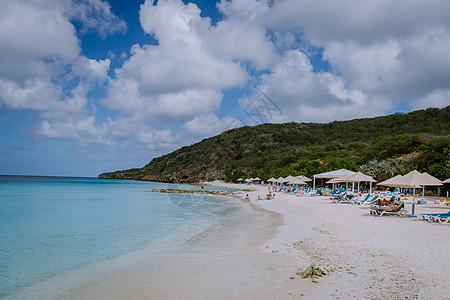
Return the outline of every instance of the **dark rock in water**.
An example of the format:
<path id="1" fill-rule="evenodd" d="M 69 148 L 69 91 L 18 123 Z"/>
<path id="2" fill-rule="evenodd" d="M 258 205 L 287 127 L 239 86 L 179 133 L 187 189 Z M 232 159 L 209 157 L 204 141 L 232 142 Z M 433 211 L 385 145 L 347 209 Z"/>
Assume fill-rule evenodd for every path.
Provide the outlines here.
<path id="1" fill-rule="evenodd" d="M 232 195 L 233 193 L 234 192 L 224 191 L 215 191 L 211 190 L 207 191 L 203 190 L 188 190 L 168 189 L 152 189 L 152 192 L 167 193 L 191 193 L 204 194 L 221 195 L 225 196 L 228 195 Z"/>

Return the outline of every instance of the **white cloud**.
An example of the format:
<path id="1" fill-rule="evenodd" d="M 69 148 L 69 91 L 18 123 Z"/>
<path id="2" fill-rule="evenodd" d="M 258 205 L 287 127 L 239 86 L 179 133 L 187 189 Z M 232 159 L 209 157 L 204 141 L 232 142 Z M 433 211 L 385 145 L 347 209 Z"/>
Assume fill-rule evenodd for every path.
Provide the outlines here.
<path id="1" fill-rule="evenodd" d="M 450 3 L 442 0 L 430 0 L 425 4 L 420 0 L 371 0 L 367 1 L 349 0 L 336 1 L 324 0 L 280 0 L 274 2 L 273 9 L 266 14 L 266 19 L 271 27 L 287 30 L 301 31 L 306 39 L 322 46 L 332 42 L 351 40 L 361 44 L 371 44 L 375 41 L 402 38 L 421 28 L 441 24 L 447 27 L 450 25 L 448 14 Z"/>
<path id="2" fill-rule="evenodd" d="M 141 6 L 140 20 L 143 28 L 147 33 L 152 34 L 158 39 L 159 45 L 134 45 L 130 51 L 131 56 L 123 65 L 121 69 L 116 70 L 117 78 L 111 81 L 108 91 L 108 96 L 102 103 L 112 109 L 120 111 L 139 119 L 148 121 L 165 122 L 185 122 L 203 114 L 210 114 L 219 108 L 222 97 L 222 90 L 245 84 L 248 77 L 246 70 L 237 62 L 233 61 L 231 57 L 225 57 L 212 51 L 210 45 L 211 41 L 205 39 L 202 33 L 213 31 L 209 19 L 201 17 L 199 8 L 193 4 L 184 5 L 180 0 L 163 0 L 154 5 L 150 0 Z"/>
<path id="3" fill-rule="evenodd" d="M 440 94 L 440 91 L 448 89 L 450 80 L 450 19 L 446 16 L 450 8 L 450 3 L 438 0 L 429 1 L 425 6 L 422 1 L 401 1 L 383 0 L 361 2 L 352 0 L 336 1 L 321 0 L 317 1 L 301 0 L 282 0 L 274 2 L 273 7 L 263 16 L 266 26 L 272 30 L 279 49 L 287 45 L 296 45 L 291 36 L 301 37 L 301 43 L 322 49 L 324 59 L 332 68 L 331 72 L 348 90 L 356 90 L 365 95 L 370 102 L 381 101 L 388 101 L 390 108 L 397 103 L 409 102 L 411 108 L 417 107 L 416 102 L 422 102 L 429 95 Z M 316 99 L 320 104 L 324 98 L 317 91 L 315 97 L 308 88 L 302 92 Z M 364 115 L 365 110 L 354 110 L 354 118 Z M 287 83 L 279 82 L 280 86 L 290 88 Z M 386 110 L 374 110 L 378 113 L 386 113 Z M 290 55 L 288 50 L 285 55 Z M 272 81 L 277 78 L 272 76 Z M 303 76 L 302 83 L 306 80 Z"/>
<path id="4" fill-rule="evenodd" d="M 414 110 L 419 109 L 424 109 L 430 107 L 435 107 L 442 108 L 447 106 L 450 105 L 450 89 L 445 89 L 447 90 L 434 90 L 430 93 L 424 97 L 413 101 L 410 105 Z"/>
<path id="5" fill-rule="evenodd" d="M 332 43 L 324 50 L 324 58 L 329 60 L 337 71 L 343 73 L 343 77 L 350 82 L 352 86 L 363 89 L 370 92 L 382 90 L 392 90 L 394 82 L 398 80 L 396 76 L 403 66 L 399 56 L 402 50 L 398 42 L 392 40 L 381 44 L 376 44 L 365 47 L 362 47 L 355 43 Z"/>
<path id="6" fill-rule="evenodd" d="M 213 24 L 194 3 L 185 4 L 180 0 L 146 1 L 140 8 L 140 23 L 145 33 L 153 36 L 158 42 L 152 45 L 137 44 L 130 47 L 129 53 L 122 52 L 119 58 L 112 54 L 115 49 L 109 49 L 108 57 L 86 57 L 78 36 L 94 32 L 101 38 L 127 30 L 125 22 L 114 15 L 108 2 L 100 0 L 20 0 L 14 1 L 0 0 L 0 106 L 8 110 L 35 110 L 39 118 L 38 134 L 43 137 L 76 140 L 82 147 L 96 144 L 119 147 L 120 151 L 146 154 L 163 153 L 226 129 L 235 119 L 217 117 L 225 99 L 233 101 L 227 94 L 241 88 L 247 93 L 263 91 L 281 108 L 282 113 L 273 115 L 271 122 L 302 121 L 327 121 L 386 114 L 399 103 L 408 102 L 411 108 L 442 107 L 450 103 L 450 22 L 448 15 L 450 3 L 440 0 L 431 0 L 425 4 L 418 0 L 371 0 L 362 2 L 354 0 L 331 1 L 327 0 L 223 0 L 216 5 L 223 18 Z M 106 94 L 99 107 L 90 94 Z M 114 77 L 109 77 L 112 59 L 122 65 L 114 70 Z M 239 100 L 243 109 L 253 99 L 251 95 Z M 106 91 L 99 90 L 107 83 Z"/>
<path id="7" fill-rule="evenodd" d="M 67 12 L 71 19 L 75 19 L 80 23 L 81 27 L 80 31 L 84 33 L 93 31 L 98 33 L 100 37 L 105 38 L 109 35 L 119 32 L 125 32 L 127 28 L 126 23 L 117 16 L 112 13 L 110 4 L 106 1 L 98 0 L 79 0 L 73 2 Z"/>
<path id="8" fill-rule="evenodd" d="M 39 134 L 48 138 L 56 138 L 66 140 L 76 140 L 80 145 L 98 144 L 111 146 L 115 143 L 108 139 L 105 134 L 106 128 L 102 126 L 96 126 L 96 121 L 94 116 L 91 116 L 83 118 L 73 118 L 57 121 L 51 121 L 45 120 L 41 122 L 40 126 L 37 130 Z"/>
<path id="9" fill-rule="evenodd" d="M 108 73 L 111 61 L 108 59 L 102 60 L 88 59 L 87 57 L 81 56 L 72 64 L 72 70 L 75 75 L 85 78 L 91 81 L 104 81 L 108 79 Z"/>
<path id="10" fill-rule="evenodd" d="M 275 66 L 270 74 L 261 76 L 262 82 L 258 89 L 263 90 L 281 110 L 282 114 L 276 114 L 268 121 L 277 122 L 297 121 L 302 122 L 319 122 L 348 119 L 356 116 L 360 117 L 374 116 L 385 113 L 392 107 L 391 102 L 381 98 L 371 98 L 359 89 L 348 87 L 342 79 L 330 73 L 323 72 L 319 73 L 315 72 L 307 56 L 299 50 L 293 50 L 286 53 L 285 58 Z M 242 107 L 244 107 L 249 103 L 250 99 L 241 99 Z"/>
<path id="11" fill-rule="evenodd" d="M 193 137 L 207 137 L 215 135 L 220 133 L 231 128 L 227 128 L 233 123 L 233 118 L 227 117 L 220 119 L 214 114 L 209 114 L 205 115 L 196 116 L 194 119 L 190 120 L 183 124 L 183 129 Z"/>

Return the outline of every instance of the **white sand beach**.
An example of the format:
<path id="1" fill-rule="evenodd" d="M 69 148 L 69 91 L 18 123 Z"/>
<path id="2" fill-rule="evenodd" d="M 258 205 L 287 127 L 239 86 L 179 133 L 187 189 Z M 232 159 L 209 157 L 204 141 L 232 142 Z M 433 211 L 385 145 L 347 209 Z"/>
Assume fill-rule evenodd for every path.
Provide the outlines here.
<path id="1" fill-rule="evenodd" d="M 391 216 L 376 217 L 368 214 L 369 208 L 355 205 L 331 203 L 328 197 L 296 196 L 277 192 L 275 199 L 258 201 L 258 194 L 263 198 L 267 193 L 267 187 L 232 184 L 215 181 L 209 185 L 241 189 L 249 188 L 253 190 L 238 193 L 242 200 L 248 192 L 251 203 L 242 202 L 243 207 L 249 206 L 258 212 L 258 221 L 244 226 L 229 224 L 229 228 L 214 227 L 195 239 L 186 242 L 191 243 L 188 251 L 162 253 L 156 261 L 153 253 L 142 252 L 116 259 L 77 271 L 73 274 L 37 285 L 32 292 L 36 299 L 250 299 L 450 299 L 450 286 L 448 250 L 450 246 L 450 224 L 432 223 L 415 218 Z M 448 212 L 450 208 L 439 204 L 416 205 L 416 213 Z M 313 263 L 328 274 L 318 278 L 301 278 L 300 273 Z M 407 203 L 406 209 L 411 211 L 411 205 Z"/>
<path id="2" fill-rule="evenodd" d="M 283 280 L 272 284 L 257 293 L 241 295 L 235 299 L 450 299 L 450 261 L 448 257 L 450 230 L 450 224 L 432 223 L 415 218 L 392 216 L 375 217 L 368 214 L 369 208 L 355 205 L 331 203 L 328 197 L 301 197 L 277 192 L 275 199 L 258 201 L 258 194 L 263 198 L 267 193 L 267 187 L 250 186 L 254 191 L 242 193 L 242 198 L 248 193 L 253 206 L 282 214 L 284 223 L 279 229 L 279 233 L 261 249 L 277 256 L 288 256 L 295 260 L 298 268 L 304 270 L 313 262 L 329 271 L 327 275 L 312 282 L 311 278 L 303 278 L 292 272 L 292 267 L 287 265 Z M 416 205 L 416 215 L 421 213 L 448 212 L 450 208 L 439 204 Z M 215 182 L 211 184 L 237 188 L 242 188 L 242 185 Z M 406 209 L 411 213 L 411 204 L 406 203 Z"/>

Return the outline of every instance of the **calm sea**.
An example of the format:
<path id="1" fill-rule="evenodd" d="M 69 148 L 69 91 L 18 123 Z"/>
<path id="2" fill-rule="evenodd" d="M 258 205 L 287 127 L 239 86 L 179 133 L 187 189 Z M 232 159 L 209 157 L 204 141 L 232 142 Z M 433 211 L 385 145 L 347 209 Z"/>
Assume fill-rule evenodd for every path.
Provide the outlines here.
<path id="1" fill-rule="evenodd" d="M 198 243 L 192 243 L 194 237 L 201 238 L 202 234 L 216 228 L 239 224 L 239 222 L 251 222 L 257 218 L 257 213 L 237 199 L 223 198 L 207 195 L 153 193 L 152 188 L 167 188 L 198 189 L 199 186 L 117 180 L 102 180 L 93 178 L 37 177 L 19 176 L 0 176 L 0 298 L 14 298 L 14 295 L 47 280 L 99 262 L 106 261 L 141 251 L 158 251 L 162 249 L 175 249 L 179 247 L 198 247 Z M 34 298 L 32 292 L 27 297 Z"/>

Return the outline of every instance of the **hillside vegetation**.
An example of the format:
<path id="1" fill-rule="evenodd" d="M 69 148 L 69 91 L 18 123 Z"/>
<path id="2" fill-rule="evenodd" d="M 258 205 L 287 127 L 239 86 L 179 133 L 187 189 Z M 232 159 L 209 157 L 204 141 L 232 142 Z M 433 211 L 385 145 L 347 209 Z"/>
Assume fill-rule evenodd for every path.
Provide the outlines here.
<path id="1" fill-rule="evenodd" d="M 240 177 L 259 177 L 264 180 L 273 177 L 292 175 L 312 176 L 318 173 L 343 168 L 355 171 L 359 170 L 380 180 L 415 169 L 426 171 L 442 180 L 450 177 L 450 106 L 442 109 L 431 108 L 406 114 L 396 114 L 387 116 L 346 121 L 337 121 L 325 124 L 309 123 L 264 124 L 250 127 L 248 126 L 230 130 L 192 145 L 183 147 L 171 153 L 154 159 L 144 167 L 134 169 L 101 174 L 99 178 L 128 179 L 173 182 L 199 182 L 219 179 L 233 181 Z"/>

